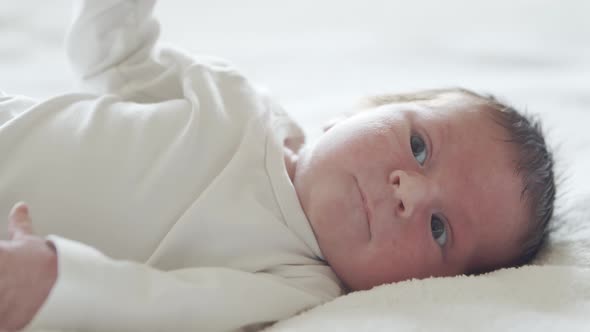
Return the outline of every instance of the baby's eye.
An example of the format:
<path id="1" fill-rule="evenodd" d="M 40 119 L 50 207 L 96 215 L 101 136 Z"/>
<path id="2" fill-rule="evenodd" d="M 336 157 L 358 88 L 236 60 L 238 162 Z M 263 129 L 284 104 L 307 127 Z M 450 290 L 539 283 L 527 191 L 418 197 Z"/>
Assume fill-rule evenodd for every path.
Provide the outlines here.
<path id="1" fill-rule="evenodd" d="M 413 155 L 420 165 L 423 166 L 423 165 L 427 158 L 427 148 L 425 143 L 421 136 L 417 135 L 412 135 L 410 139 L 411 150 L 412 150 Z"/>
<path id="2" fill-rule="evenodd" d="M 431 229 L 432 235 L 434 239 L 441 247 L 445 245 L 447 240 L 447 232 L 444 221 L 443 221 L 438 217 L 434 214 L 431 219 Z"/>

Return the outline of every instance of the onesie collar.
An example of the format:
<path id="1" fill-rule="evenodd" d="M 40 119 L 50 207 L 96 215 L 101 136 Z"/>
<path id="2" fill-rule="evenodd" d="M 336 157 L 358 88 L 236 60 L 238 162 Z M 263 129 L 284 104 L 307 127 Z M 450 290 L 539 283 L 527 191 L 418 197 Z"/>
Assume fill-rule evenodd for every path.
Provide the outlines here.
<path id="1" fill-rule="evenodd" d="M 272 114 L 271 128 L 268 128 L 266 144 L 266 158 L 265 162 L 267 171 L 270 177 L 274 192 L 283 217 L 287 225 L 307 246 L 317 258 L 325 263 L 325 259 L 322 253 L 310 223 L 303 210 L 293 184 L 289 177 L 284 161 L 283 141 L 291 135 L 289 128 L 294 124 L 288 116 L 280 114 Z"/>

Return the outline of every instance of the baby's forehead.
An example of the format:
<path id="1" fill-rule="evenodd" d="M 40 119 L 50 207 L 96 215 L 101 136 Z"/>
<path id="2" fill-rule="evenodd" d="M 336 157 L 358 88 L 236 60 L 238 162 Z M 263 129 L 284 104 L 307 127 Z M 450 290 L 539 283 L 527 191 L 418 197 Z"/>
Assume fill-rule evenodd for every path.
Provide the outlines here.
<path id="1" fill-rule="evenodd" d="M 453 233 L 458 235 L 459 241 L 468 243 L 467 248 L 472 248 L 471 254 L 466 263 L 470 270 L 478 270 L 493 266 L 509 261 L 520 250 L 520 240 L 527 226 L 529 210 L 526 203 L 521 198 L 522 183 L 510 169 L 479 173 L 467 164 L 463 172 L 457 172 L 453 181 L 457 183 L 456 187 L 463 187 L 463 190 L 456 190 L 451 195 L 453 199 L 449 201 L 450 207 L 446 211 L 452 212 L 454 218 L 450 221 L 452 223 Z"/>
<path id="2" fill-rule="evenodd" d="M 522 199 L 521 194 L 523 187 L 522 177 L 516 172 L 516 166 L 513 160 L 511 146 L 505 142 L 498 142 L 494 144 L 474 144 L 465 148 L 458 147 L 459 143 L 453 145 L 457 153 L 448 155 L 445 163 L 441 161 L 441 166 L 449 169 L 446 173 L 450 175 L 447 188 L 453 198 L 450 202 L 452 211 L 460 211 L 457 215 L 466 215 L 471 222 L 470 231 L 467 236 L 476 247 L 476 258 L 473 262 L 483 262 L 491 264 L 497 261 L 507 261 L 507 257 L 512 257 L 519 246 L 519 239 L 527 223 L 529 211 L 527 204 Z M 484 140 L 485 134 L 479 139 Z"/>

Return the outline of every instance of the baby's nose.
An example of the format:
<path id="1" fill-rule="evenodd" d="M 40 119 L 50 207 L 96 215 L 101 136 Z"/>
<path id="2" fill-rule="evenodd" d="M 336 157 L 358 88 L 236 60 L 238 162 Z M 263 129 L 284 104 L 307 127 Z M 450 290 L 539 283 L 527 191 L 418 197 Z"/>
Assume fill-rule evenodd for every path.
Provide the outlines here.
<path id="1" fill-rule="evenodd" d="M 411 219 L 414 214 L 422 207 L 427 205 L 429 194 L 428 183 L 422 174 L 415 173 L 411 173 L 400 170 L 394 170 L 389 177 L 389 183 L 393 186 L 394 208 L 396 216 L 403 219 Z"/>

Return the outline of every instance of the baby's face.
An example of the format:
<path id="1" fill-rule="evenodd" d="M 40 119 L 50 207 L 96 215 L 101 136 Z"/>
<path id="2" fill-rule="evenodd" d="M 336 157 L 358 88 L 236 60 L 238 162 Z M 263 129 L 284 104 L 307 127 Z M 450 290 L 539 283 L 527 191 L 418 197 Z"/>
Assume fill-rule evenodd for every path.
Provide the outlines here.
<path id="1" fill-rule="evenodd" d="M 408 279 L 461 274 L 471 269 L 497 265 L 509 260 L 518 248 L 519 237 L 523 234 L 527 212 L 521 197 L 522 181 L 515 171 L 515 150 L 505 141 L 507 133 L 484 111 L 469 105 L 468 97 L 428 106 L 416 103 L 391 104 L 362 112 L 339 123 L 326 132 L 318 141 L 301 152 L 293 181 L 303 208 L 311 224 L 325 258 L 344 283 L 354 290 L 371 288 L 376 285 Z"/>

